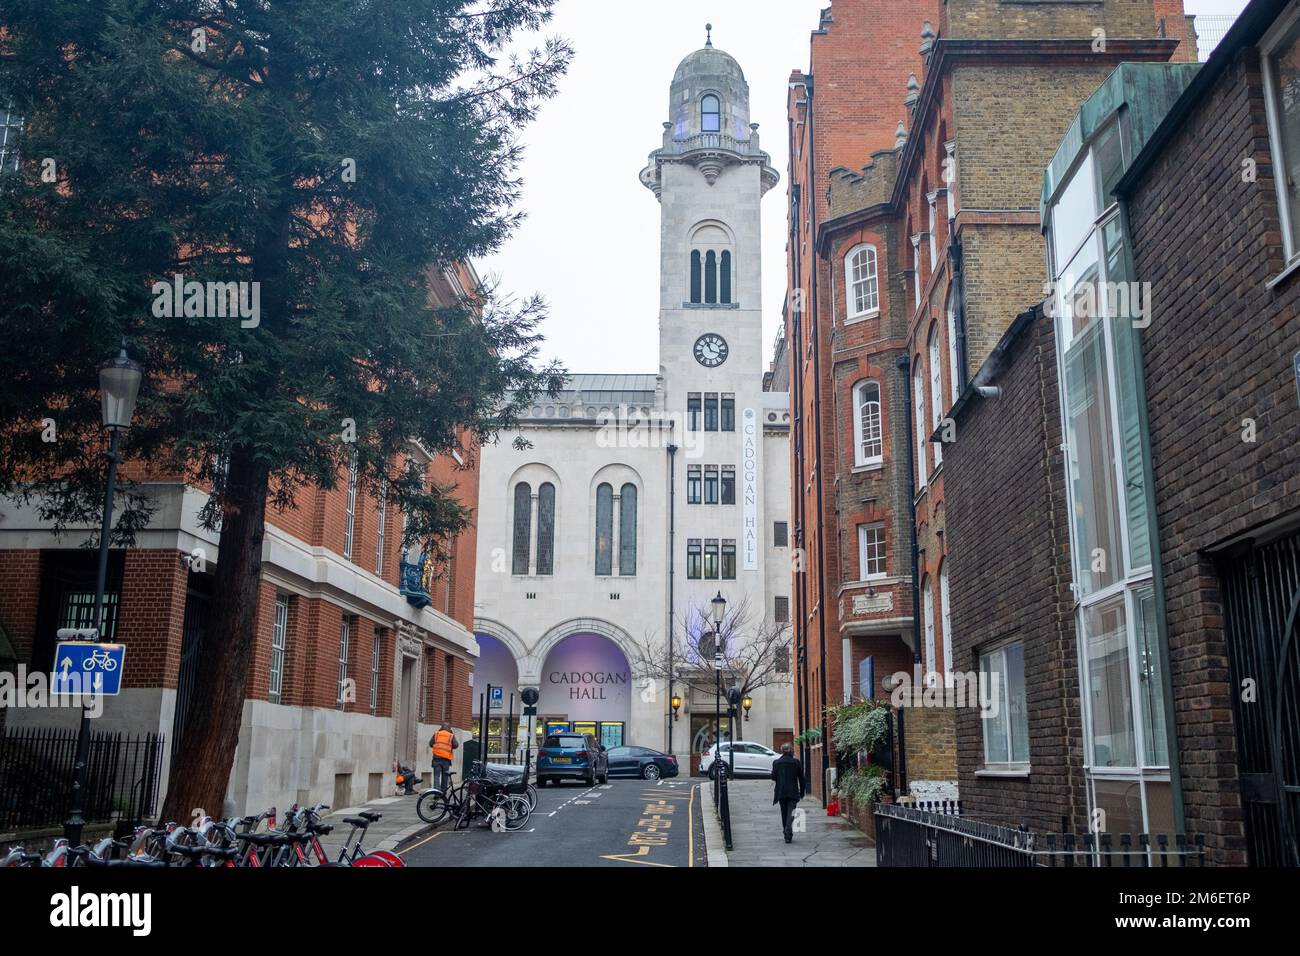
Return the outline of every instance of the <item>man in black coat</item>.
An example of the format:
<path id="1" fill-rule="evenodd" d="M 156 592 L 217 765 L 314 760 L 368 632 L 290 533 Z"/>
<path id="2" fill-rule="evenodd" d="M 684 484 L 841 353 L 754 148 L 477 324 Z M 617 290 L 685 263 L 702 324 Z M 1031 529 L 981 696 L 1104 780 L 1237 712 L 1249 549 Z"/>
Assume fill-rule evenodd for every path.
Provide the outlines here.
<path id="1" fill-rule="evenodd" d="M 773 804 L 780 804 L 785 843 L 792 843 L 792 817 L 795 806 L 804 796 L 803 769 L 799 760 L 793 756 L 791 744 L 787 743 L 781 746 L 781 756 L 772 764 L 771 779 L 775 782 Z"/>

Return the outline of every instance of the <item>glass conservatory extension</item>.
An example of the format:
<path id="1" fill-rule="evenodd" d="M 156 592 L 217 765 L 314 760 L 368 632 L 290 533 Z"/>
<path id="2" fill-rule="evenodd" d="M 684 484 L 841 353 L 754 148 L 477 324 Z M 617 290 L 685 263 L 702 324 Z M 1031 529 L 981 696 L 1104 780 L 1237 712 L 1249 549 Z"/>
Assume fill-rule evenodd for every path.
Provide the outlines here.
<path id="1" fill-rule="evenodd" d="M 1123 101 L 1135 81 L 1126 64 L 1084 105 L 1045 179 L 1043 218 L 1047 241 L 1050 282 L 1044 307 L 1055 324 L 1063 430 L 1087 787 L 1092 829 L 1120 833 L 1180 833 L 1181 801 L 1172 784 L 1170 761 L 1170 706 L 1162 604 L 1157 598 L 1158 542 L 1154 527 L 1140 337 L 1150 312 L 1150 290 L 1134 280 L 1122 207 L 1112 193 L 1144 137 L 1164 113 L 1142 115 L 1154 99 L 1170 105 L 1184 84 L 1182 75 L 1138 74 L 1144 93 L 1152 82 L 1164 96 L 1129 98 L 1136 114 Z"/>

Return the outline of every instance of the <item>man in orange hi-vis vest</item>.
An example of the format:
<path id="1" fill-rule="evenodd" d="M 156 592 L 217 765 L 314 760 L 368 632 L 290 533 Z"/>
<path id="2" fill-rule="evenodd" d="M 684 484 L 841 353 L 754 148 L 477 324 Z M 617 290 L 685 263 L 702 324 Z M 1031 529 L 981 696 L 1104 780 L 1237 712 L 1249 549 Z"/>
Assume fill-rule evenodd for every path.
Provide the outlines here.
<path id="1" fill-rule="evenodd" d="M 458 742 L 448 726 L 443 724 L 440 729 L 434 732 L 429 742 L 432 755 L 432 765 L 433 787 L 439 790 L 444 790 L 448 780 L 447 774 L 450 770 L 453 758 L 453 750 L 459 746 Z"/>

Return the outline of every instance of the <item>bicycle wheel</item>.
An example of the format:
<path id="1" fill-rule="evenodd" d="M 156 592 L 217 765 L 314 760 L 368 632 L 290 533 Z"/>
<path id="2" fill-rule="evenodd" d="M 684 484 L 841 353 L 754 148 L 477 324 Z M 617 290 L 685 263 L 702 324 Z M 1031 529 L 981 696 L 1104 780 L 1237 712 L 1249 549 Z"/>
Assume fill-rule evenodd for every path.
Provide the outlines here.
<path id="1" fill-rule="evenodd" d="M 519 830 L 526 826 L 531 816 L 532 808 L 525 796 L 513 794 L 505 797 L 503 801 L 506 810 L 505 829 L 509 831 Z"/>
<path id="2" fill-rule="evenodd" d="M 527 785 L 526 792 L 526 796 L 528 800 L 530 811 L 535 810 L 538 802 L 538 794 L 536 786 L 531 783 Z"/>
<path id="3" fill-rule="evenodd" d="M 437 826 L 445 820 L 450 812 L 450 808 L 443 793 L 435 789 L 430 789 L 421 794 L 417 801 L 416 808 L 417 816 L 424 822 L 431 825 Z"/>

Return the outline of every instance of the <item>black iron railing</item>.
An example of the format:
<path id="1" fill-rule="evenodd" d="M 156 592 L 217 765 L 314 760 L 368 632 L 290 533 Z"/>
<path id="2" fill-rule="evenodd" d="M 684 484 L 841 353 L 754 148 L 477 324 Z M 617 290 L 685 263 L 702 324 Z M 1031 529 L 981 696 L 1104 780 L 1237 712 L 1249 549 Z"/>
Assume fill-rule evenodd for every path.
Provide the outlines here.
<path id="1" fill-rule="evenodd" d="M 1204 842 L 1201 836 L 1190 842 L 1185 835 L 1111 834 L 1053 834 L 1044 836 L 1023 828 L 1008 828 L 951 815 L 877 803 L 874 810 L 877 842 L 877 865 L 883 867 L 982 867 L 986 868 L 1063 867 L 1179 867 L 1204 864 Z"/>
<path id="2" fill-rule="evenodd" d="M 67 818 L 78 728 L 30 728 L 8 728 L 0 738 L 0 831 L 59 825 Z M 103 732 L 91 734 L 85 777 L 84 817 L 88 822 L 141 821 L 156 814 L 165 740 L 161 734 L 132 735 Z"/>
<path id="3" fill-rule="evenodd" d="M 713 779 L 713 794 L 714 804 L 720 819 L 726 850 L 733 850 L 733 845 L 728 788 L 727 772 L 720 764 L 721 758 L 716 758 L 715 763 L 719 764 L 712 775 Z"/>

